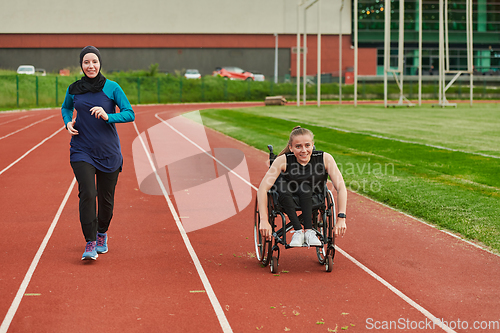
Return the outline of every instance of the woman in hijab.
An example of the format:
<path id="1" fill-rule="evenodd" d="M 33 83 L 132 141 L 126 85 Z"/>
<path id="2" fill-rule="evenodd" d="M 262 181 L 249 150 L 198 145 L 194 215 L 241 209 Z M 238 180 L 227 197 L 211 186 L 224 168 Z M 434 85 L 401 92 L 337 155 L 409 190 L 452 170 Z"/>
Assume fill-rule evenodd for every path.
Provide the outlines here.
<path id="1" fill-rule="evenodd" d="M 69 86 L 62 107 L 62 117 L 66 127 L 71 136 L 70 151 L 70 163 L 79 185 L 79 213 L 82 230 L 87 243 L 81 260 L 91 259 L 96 260 L 99 253 L 106 253 L 108 249 L 108 237 L 107 233 L 113 213 L 115 187 L 122 168 L 123 160 L 119 139 L 115 124 L 134 121 L 135 115 L 127 98 L 120 86 L 116 83 L 105 78 L 101 73 L 101 58 L 99 50 L 93 46 L 87 46 L 80 52 L 80 64 L 84 76 Z M 76 119 L 72 116 L 75 108 L 77 112 Z M 116 113 L 116 105 L 120 109 L 120 113 Z"/>

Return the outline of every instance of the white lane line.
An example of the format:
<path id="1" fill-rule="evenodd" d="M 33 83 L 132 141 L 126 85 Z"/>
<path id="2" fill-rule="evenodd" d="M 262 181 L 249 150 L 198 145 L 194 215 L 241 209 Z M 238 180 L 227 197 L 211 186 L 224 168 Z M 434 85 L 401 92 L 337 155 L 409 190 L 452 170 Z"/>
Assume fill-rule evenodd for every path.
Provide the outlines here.
<path id="1" fill-rule="evenodd" d="M 434 327 L 438 327 L 442 328 L 446 332 L 452 333 L 457 332 L 447 326 L 443 322 L 417 303 L 375 273 L 355 259 L 337 246 L 335 246 L 335 249 L 368 274 L 375 279 L 385 286 L 390 290 L 409 304 L 423 314 L 434 323 L 436 323 Z"/>
<path id="2" fill-rule="evenodd" d="M 15 134 L 20 132 L 26 129 L 44 121 L 54 117 L 56 115 L 53 115 L 48 117 L 33 123 L 23 128 L 17 130 L 2 137 L 0 137 L 0 141 L 1 140 Z"/>
<path id="3" fill-rule="evenodd" d="M 174 206 L 166 190 L 160 177 L 157 172 L 157 170 L 146 145 L 134 121 L 133 123 L 144 150 L 148 158 L 149 162 L 168 205 L 186 247 L 189 253 L 204 287 L 224 333 L 233 333 L 232 329 L 216 296 L 196 253 L 178 216 Z"/>
<path id="4" fill-rule="evenodd" d="M 370 201 L 376 204 L 381 205 L 394 211 L 405 216 L 423 224 L 438 231 L 446 234 L 456 239 L 464 242 L 476 248 L 484 251 L 488 253 L 496 256 L 500 256 L 500 254 L 493 252 L 487 248 L 466 239 L 449 231 L 443 229 L 439 229 L 439 226 L 433 225 L 429 223 L 414 216 L 408 214 L 395 208 L 375 200 L 369 197 L 357 193 L 357 194 Z"/>
<path id="5" fill-rule="evenodd" d="M 55 136 L 55 135 L 61 131 L 66 127 L 64 126 L 62 127 L 51 135 L 43 140 L 39 143 L 29 150 L 24 154 L 8 166 L 2 170 L 0 171 L 0 175 L 1 175 L 6 171 L 16 164 L 20 161 L 30 153 L 40 146 L 48 140 Z"/>
<path id="6" fill-rule="evenodd" d="M 0 124 L 1 125 L 7 124 L 12 122 L 17 121 L 28 117 L 30 116 L 26 115 L 25 116 L 18 118 L 14 119 L 1 123 Z"/>
<path id="7" fill-rule="evenodd" d="M 361 263 L 344 251 L 337 246 L 335 246 L 336 250 L 344 255 L 348 259 L 367 273 L 375 279 L 381 283 L 394 293 L 416 309 L 436 324 L 435 327 L 441 327 L 445 331 L 451 333 L 456 332 L 450 328 L 439 321 L 439 319 L 433 315 L 431 313 L 414 301 L 400 291 Z M 176 130 L 157 115 L 156 116 L 156 117 L 173 129 L 187 140 L 200 149 L 200 150 L 204 151 L 204 149 Z M 248 184 L 255 190 L 259 189 L 252 184 L 246 181 L 247 185 Z M 206 155 L 212 156 L 212 158 L 222 165 L 216 158 L 209 154 Z M 239 177 L 243 179 L 240 175 Z"/>
<path id="8" fill-rule="evenodd" d="M 66 194 L 50 226 L 37 252 L 34 257 L 28 270 L 9 309 L 0 327 L 0 333 L 6 333 L 15 315 L 32 277 L 37 266 L 43 253 L 54 230 L 65 206 L 71 192 L 76 182 L 76 178 L 72 178 L 74 179 L 68 189 Z"/>

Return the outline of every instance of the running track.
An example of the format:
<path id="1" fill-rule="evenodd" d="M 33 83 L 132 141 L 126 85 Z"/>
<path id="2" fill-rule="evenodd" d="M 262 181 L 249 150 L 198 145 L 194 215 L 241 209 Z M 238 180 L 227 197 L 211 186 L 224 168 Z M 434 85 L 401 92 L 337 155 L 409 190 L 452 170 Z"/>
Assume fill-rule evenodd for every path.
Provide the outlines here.
<path id="1" fill-rule="evenodd" d="M 69 162 L 69 135 L 63 129 L 59 110 L 0 113 L 0 182 L 1 228 L 0 239 L 2 258 L 0 265 L 0 332 L 284 332 L 332 332 L 365 332 L 390 321 L 397 322 L 399 329 L 384 330 L 388 332 L 470 332 L 494 332 L 494 329 L 472 330 L 474 323 L 500 324 L 500 257 L 354 193 L 348 193 L 348 234 L 339 240 L 333 273 L 326 273 L 318 263 L 313 248 L 282 250 L 278 277 L 271 274 L 268 267 L 262 269 L 254 257 L 253 229 L 253 203 L 235 216 L 213 226 L 187 233 L 188 243 L 183 239 L 175 220 L 177 213 L 171 211 L 164 196 L 147 195 L 138 190 L 132 157 L 132 143 L 138 134 L 161 122 L 155 115 L 167 119 L 189 111 L 215 107 L 247 106 L 252 104 L 198 105 L 135 106 L 136 123 L 118 124 L 124 158 L 124 169 L 118 181 L 114 218 L 110 230 L 110 251 L 93 262 L 82 262 L 80 258 L 85 245 L 78 220 L 78 199 Z M 257 187 L 266 170 L 266 154 L 213 131 L 207 130 L 211 148 L 236 148 L 244 152 L 253 186 Z M 430 318 L 444 319 L 452 327 L 429 326 Z M 193 246 L 191 254 L 186 244 Z"/>

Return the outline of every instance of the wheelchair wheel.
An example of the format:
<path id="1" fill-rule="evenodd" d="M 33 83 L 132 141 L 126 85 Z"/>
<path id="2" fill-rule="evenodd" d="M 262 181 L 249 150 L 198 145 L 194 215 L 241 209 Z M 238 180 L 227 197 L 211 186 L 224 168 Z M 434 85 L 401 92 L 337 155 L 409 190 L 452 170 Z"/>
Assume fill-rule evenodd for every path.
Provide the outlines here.
<path id="1" fill-rule="evenodd" d="M 255 201 L 254 222 L 254 237 L 256 256 L 259 261 L 265 266 L 269 263 L 269 259 L 271 251 L 271 242 L 265 240 L 260 232 L 260 219 L 257 200 Z"/>
<path id="2" fill-rule="evenodd" d="M 325 268 L 327 272 L 331 272 L 333 267 L 333 260 L 332 255 L 327 255 L 325 262 Z"/>
<path id="3" fill-rule="evenodd" d="M 320 233 L 321 233 L 323 240 L 323 246 L 319 247 L 316 247 L 316 252 L 318 260 L 320 264 L 324 264 L 327 253 L 327 239 L 325 223 L 326 217 L 326 212 L 319 212 L 317 215 L 316 222 L 314 228 Z"/>
<path id="4" fill-rule="evenodd" d="M 320 264 L 327 264 L 328 256 L 331 256 L 333 261 L 335 251 L 333 246 L 334 244 L 334 236 L 333 230 L 335 223 L 335 203 L 331 191 L 327 190 L 326 195 L 325 202 L 326 208 L 324 212 L 319 212 L 316 225 L 317 225 L 317 230 L 322 234 L 323 238 L 323 247 L 317 247 L 316 250 L 317 257 Z"/>
<path id="5" fill-rule="evenodd" d="M 278 272 L 278 258 L 276 256 L 272 256 L 271 260 L 270 261 L 270 269 L 273 274 Z"/>

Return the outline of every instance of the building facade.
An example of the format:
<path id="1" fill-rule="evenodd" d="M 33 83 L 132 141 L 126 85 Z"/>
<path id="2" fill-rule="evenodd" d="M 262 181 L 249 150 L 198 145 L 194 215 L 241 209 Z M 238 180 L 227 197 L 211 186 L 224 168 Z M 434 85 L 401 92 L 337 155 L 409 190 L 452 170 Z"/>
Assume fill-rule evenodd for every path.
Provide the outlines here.
<path id="1" fill-rule="evenodd" d="M 78 66 L 78 52 L 85 45 L 95 45 L 100 49 L 103 57 L 103 68 L 110 71 L 145 69 L 158 62 L 160 71 L 167 72 L 181 71 L 188 68 L 198 68 L 202 74 L 211 74 L 216 67 L 235 66 L 262 73 L 269 77 L 274 76 L 274 65 L 276 34 L 278 43 L 278 76 L 296 75 L 296 45 L 297 21 L 303 30 L 305 20 L 308 34 L 307 43 L 307 75 L 316 75 L 318 14 L 321 20 L 322 46 L 322 73 L 334 73 L 339 71 L 339 32 L 342 31 L 343 59 L 343 71 L 354 65 L 351 35 L 351 11 L 350 2 L 344 5 L 342 27 L 338 26 L 341 0 L 321 0 L 321 9 L 316 3 L 307 10 L 305 18 L 302 9 L 298 16 L 297 1 L 283 0 L 218 0 L 210 1 L 188 0 L 181 1 L 163 0 L 145 0 L 141 2 L 126 0 L 89 1 L 84 4 L 72 1 L 58 0 L 33 2 L 28 0 L 19 0 L 2 6 L 0 13 L 0 68 L 16 69 L 19 64 L 32 64 L 52 72 L 68 67 Z M 361 51 L 360 56 L 366 60 L 360 70 L 361 74 L 376 75 L 376 49 L 368 48 Z"/>
<path id="2" fill-rule="evenodd" d="M 322 73 L 332 73 L 335 77 L 339 70 L 339 38 L 342 33 L 342 71 L 352 70 L 354 63 L 352 24 L 353 2 L 349 0 L 320 0 L 320 4 L 311 0 L 305 0 L 303 5 L 299 6 L 300 0 L 215 0 L 211 1 L 189 0 L 146 0 L 139 2 L 127 0 L 90 0 L 84 3 L 64 0 L 19 0 L 0 3 L 0 68 L 15 69 L 22 64 L 30 64 L 53 73 L 67 67 L 78 67 L 78 53 L 85 45 L 94 45 L 100 49 L 103 57 L 103 70 L 120 71 L 146 69 L 157 62 L 160 72 L 174 72 L 196 67 L 204 75 L 211 74 L 216 67 L 233 66 L 262 73 L 269 77 L 273 77 L 276 39 L 278 43 L 278 76 L 296 76 L 296 60 L 297 30 L 307 31 L 307 75 L 316 75 L 318 20 L 320 25 L 322 52 Z M 383 12 L 384 0 L 358 0 L 359 54 L 359 75 L 383 74 Z M 500 5 L 492 0 L 474 0 L 474 29 L 475 67 L 483 73 L 496 73 L 500 58 L 499 47 Z M 465 65 L 465 0 L 449 1 L 450 29 L 450 51 L 452 67 L 462 70 Z M 422 0 L 424 43 L 423 65 L 426 72 L 437 65 L 438 0 Z M 416 74 L 418 23 L 418 0 L 405 0 L 405 74 Z M 399 0 L 392 0 L 392 40 L 396 43 L 399 14 Z M 392 55 L 397 58 L 397 44 L 393 43 Z"/>
<path id="3" fill-rule="evenodd" d="M 500 2 L 496 0 L 472 0 L 473 10 L 472 16 L 473 26 L 473 42 L 474 46 L 473 59 L 474 67 L 478 74 L 493 75 L 498 75 L 500 67 Z M 377 48 L 377 74 L 383 74 L 384 12 L 385 0 L 358 0 L 359 42 L 361 47 Z M 423 74 L 437 74 L 439 66 L 439 34 L 439 0 L 422 0 L 422 36 L 423 41 L 422 70 Z M 466 0 L 448 0 L 447 12 L 448 16 L 449 43 L 450 53 L 450 70 L 467 70 L 466 23 Z M 404 74 L 411 75 L 417 74 L 418 62 L 418 54 L 419 0 L 404 0 L 404 29 L 405 49 Z M 400 0 L 391 0 L 391 65 L 397 68 L 397 45 L 398 37 Z"/>

